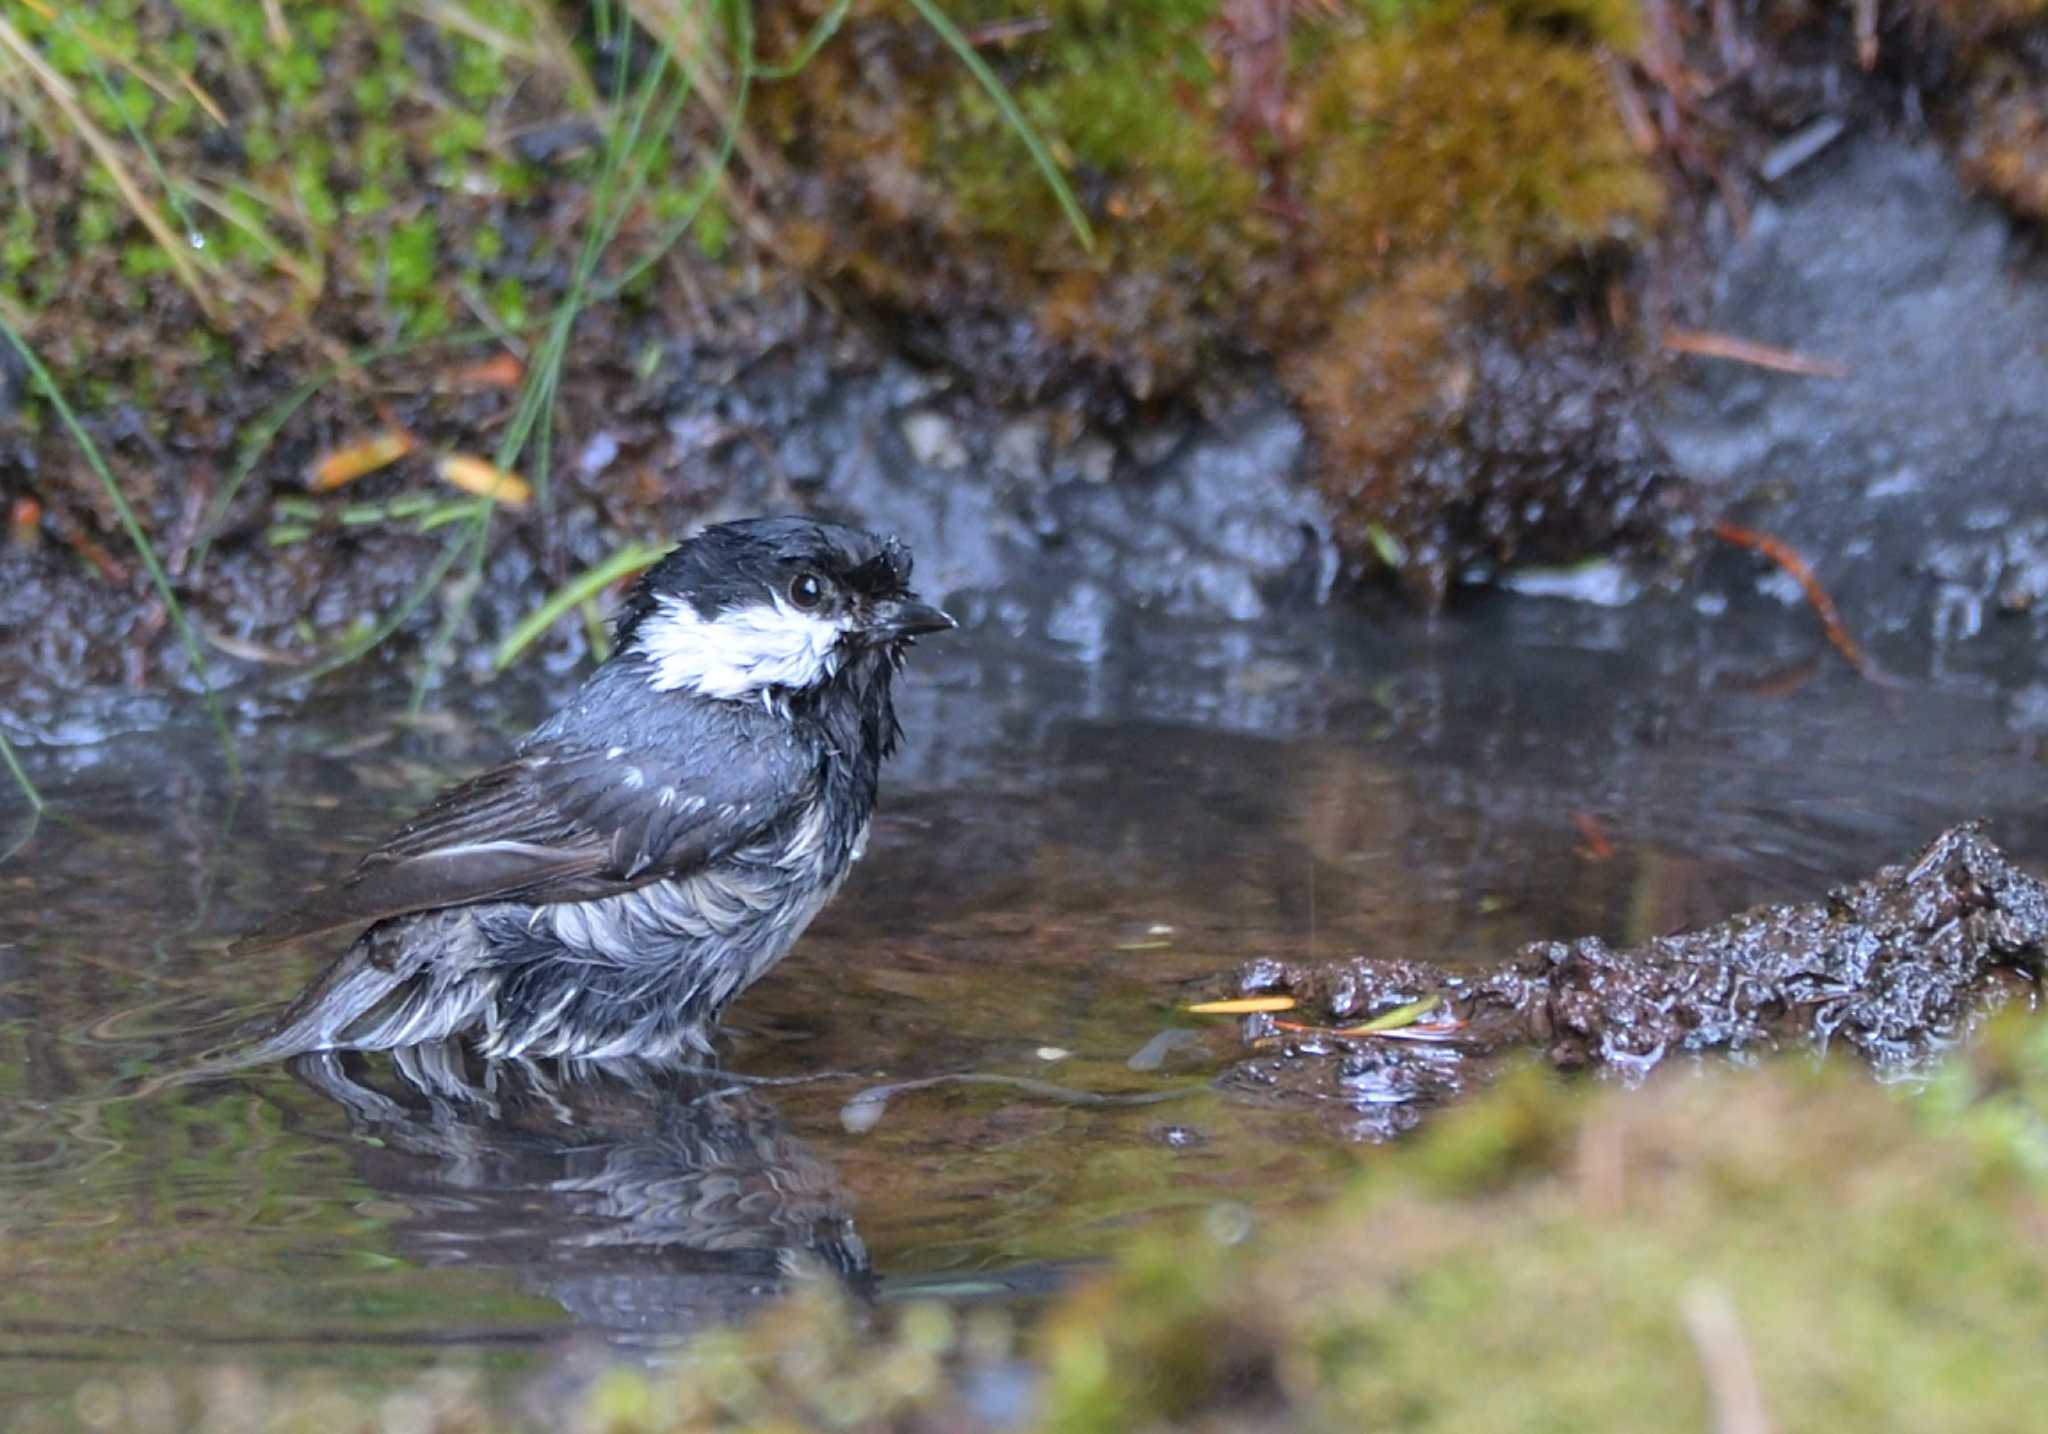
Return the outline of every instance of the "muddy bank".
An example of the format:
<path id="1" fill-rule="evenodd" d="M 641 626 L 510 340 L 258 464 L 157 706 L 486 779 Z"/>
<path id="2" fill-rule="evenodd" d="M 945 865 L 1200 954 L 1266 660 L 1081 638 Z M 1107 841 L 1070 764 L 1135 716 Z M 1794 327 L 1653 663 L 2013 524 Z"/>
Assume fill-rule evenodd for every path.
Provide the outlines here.
<path id="1" fill-rule="evenodd" d="M 342 393 L 295 416 L 210 532 L 196 508 L 165 560 L 202 641 L 210 680 L 233 695 L 283 687 L 379 622 L 419 604 L 369 668 L 412 672 L 423 641 L 457 622 L 442 673 L 489 679 L 493 645 L 559 581 L 598 564 L 629 539 L 661 544 L 704 523 L 757 512 L 810 511 L 860 522 L 903 536 L 918 557 L 920 582 L 976 629 L 1103 650 L 1124 613 L 1246 621 L 1329 597 L 1339 562 L 1320 503 L 1299 484 L 1302 432 L 1277 393 L 1249 385 L 1240 406 L 1211 420 L 1180 412 L 1113 434 L 1054 408 L 979 403 L 955 380 L 897 358 L 795 293 L 772 329 L 715 339 L 648 325 L 591 340 L 650 358 L 639 375 L 586 356 L 564 401 L 564 450 L 547 505 L 499 512 L 473 569 L 459 536 L 377 513 L 406 501 L 447 501 L 431 470 L 436 453 L 471 443 L 515 406 L 514 393 L 395 397 L 383 409 L 422 442 L 421 453 L 353 484 L 311 526 L 272 511 L 324 454 L 354 436 L 362 414 Z M 94 686 L 196 685 L 177 635 L 136 564 L 111 555 L 99 572 L 58 538 L 0 545 L 0 665 L 12 673 L 9 707 L 45 718 Z M 572 617 L 556 624 L 529 659 L 557 673 L 589 655 L 588 626 Z M 421 593 L 439 563 L 450 579 Z M 262 390 L 243 401 L 259 414 Z"/>
<path id="2" fill-rule="evenodd" d="M 2033 396 L 2048 386 L 2032 336 L 2048 319 L 2023 238 L 1990 205 L 1971 201 L 1937 153 L 1868 132 L 1842 136 L 1759 205 L 1698 322 L 1844 363 L 1847 378 L 1780 375 L 1699 358 L 1681 359 L 1649 409 L 1585 341 L 1557 336 L 1536 360 L 1483 325 L 1445 331 L 1469 379 L 1459 403 L 1400 441 L 1437 495 L 1408 508 L 1414 557 L 1444 581 L 1541 584 L 1525 567 L 1578 554 L 1588 523 L 1635 552 L 1706 556 L 1681 599 L 1746 622 L 1809 622 L 1794 584 L 1752 556 L 1703 545 L 1693 524 L 1716 511 L 1783 534 L 1809 555 L 1853 628 L 1890 670 L 1940 680 L 1951 671 L 1998 678 L 2048 621 L 2031 478 L 2044 456 Z M 1065 405 L 990 402 L 963 376 L 914 364 L 795 292 L 723 334 L 688 333 L 613 313 L 594 315 L 562 401 L 561 461 L 547 508 L 498 514 L 476 578 L 434 588 L 373 662 L 412 675 L 423 643 L 453 621 L 445 671 L 489 677 L 491 646 L 553 586 L 633 540 L 658 542 L 703 520 L 777 508 L 819 511 L 898 531 L 914 546 L 927 580 L 984 640 L 1044 639 L 1102 656 L 1153 616 L 1257 622 L 1353 593 L 1357 508 L 1308 482 L 1316 448 L 1284 389 L 1247 379 L 1227 407 L 1207 415 L 1167 404 L 1107 427 Z M 434 392 L 448 358 L 390 369 L 389 413 L 423 438 L 423 452 L 329 500 L 308 538 L 273 510 L 323 454 L 365 431 L 366 411 L 347 389 L 316 397 L 287 423 L 230 504 L 199 567 L 208 509 L 193 495 L 164 511 L 166 560 L 199 628 L 212 681 L 235 692 L 276 688 L 407 603 L 447 550 L 448 534 L 354 515 L 411 498 L 446 496 L 431 470 L 435 450 L 472 445 L 514 407 L 515 394 Z M 0 544 L 0 656 L 10 674 L 9 709 L 43 722 L 90 687 L 193 684 L 175 633 L 117 539 L 101 536 L 115 575 L 84 562 L 48 516 L 34 541 Z M 223 479 L 218 448 L 153 449 L 140 433 L 110 444 L 119 472 Z M 560 672 L 588 653 L 587 625 L 560 621 L 528 659 Z M 282 375 L 219 399 L 246 426 L 287 390 Z M 1654 566 L 1617 571 L 1604 599 L 1641 595 Z M 1394 432 L 1361 409 L 1359 435 Z M 1362 493 L 1383 468 L 1360 462 Z"/>
<path id="3" fill-rule="evenodd" d="M 1815 903 L 1761 906 L 1699 930 L 1616 949 L 1597 937 L 1533 943 L 1497 969 L 1464 969 L 1417 961 L 1358 959 L 1315 967 L 1253 962 L 1237 976 L 1238 994 L 1292 996 L 1293 1011 L 1245 1017 L 1245 1039 L 1260 1053 L 1225 1077 L 1233 1088 L 1271 1098 L 1332 1103 L 1349 1111 L 1356 1131 L 1377 1138 L 1411 1127 L 1425 1110 L 1492 1078 L 1502 1057 L 1530 1049 L 1559 1070 L 1591 1068 L 1638 1080 L 1669 1059 L 1715 1053 L 1744 1062 L 1786 1047 L 1844 1045 L 1882 1071 L 1924 1065 L 2009 999 L 2032 1002 L 2048 947 L 2048 885 L 2020 870 L 1973 824 L 1940 834 L 1907 865 L 1888 867 Z"/>
<path id="4" fill-rule="evenodd" d="M 1164 4 L 1142 24 L 1063 4 L 1020 28 L 995 11 L 962 15 L 968 39 L 1067 165 L 1089 248 L 976 78 L 933 30 L 889 5 L 764 7 L 752 54 L 809 57 L 797 73 L 761 80 L 713 187 L 701 169 L 728 147 L 719 107 L 681 109 L 675 145 L 650 154 L 645 205 L 623 214 L 555 391 L 553 460 L 527 512 L 502 511 L 473 548 L 409 515 L 451 496 L 433 475 L 439 452 L 489 452 L 508 427 L 543 315 L 577 289 L 574 254 L 608 201 L 602 178 L 614 87 L 644 78 L 652 51 L 549 11 L 484 3 L 484 32 L 404 17 L 384 44 L 235 0 L 204 26 L 162 13 L 24 19 L 95 120 L 208 183 L 146 196 L 195 242 L 160 245 L 141 216 L 88 183 L 94 151 L 3 113 L 30 158 L 9 291 L 192 610 L 217 685 L 274 684 L 390 625 L 392 657 L 483 673 L 491 645 L 550 591 L 615 550 L 743 509 L 806 508 L 904 531 L 954 599 L 1006 630 L 1098 646 L 1128 609 L 1240 620 L 1392 578 L 1427 605 L 1518 568 L 1608 552 L 1685 569 L 1701 521 L 1757 493 L 1791 500 L 1757 515 L 1850 569 L 1844 607 L 1876 629 L 1972 633 L 1986 611 L 2040 611 L 2033 522 L 2009 477 L 2031 470 L 2039 437 L 2022 407 L 2041 286 L 2014 263 L 2018 243 L 1922 143 L 1945 138 L 1965 180 L 2031 215 L 2027 145 L 2039 90 L 2030 16 L 2000 5 L 1786 10 L 1754 25 L 1724 7 L 1423 5 L 1396 17 Z M 196 683 L 94 476 L 10 356 L 0 363 L 1 669 L 19 707 L 46 710 L 86 687 Z M 1709 327 L 1847 365 L 1847 382 L 1710 366 L 1658 353 L 1677 326 Z M 418 455 L 309 504 L 305 476 L 325 454 L 393 426 L 417 436 Z M 91 56 L 116 56 L 137 81 L 106 108 Z M 546 662 L 575 661 L 588 630 L 572 616 L 548 636 Z M 199 100 L 148 63 L 188 49 Z M 710 36 L 712 80 L 740 69 L 736 37 Z M 274 203 L 209 202 L 221 174 Z M 1895 311 L 1926 341 L 1885 349 Z"/>

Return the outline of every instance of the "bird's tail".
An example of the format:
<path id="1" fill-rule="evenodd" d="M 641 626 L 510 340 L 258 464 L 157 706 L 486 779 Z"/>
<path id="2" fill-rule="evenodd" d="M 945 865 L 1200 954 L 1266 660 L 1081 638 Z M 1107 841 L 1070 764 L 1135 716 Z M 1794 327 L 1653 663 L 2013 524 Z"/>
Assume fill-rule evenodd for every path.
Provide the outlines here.
<path id="1" fill-rule="evenodd" d="M 268 1026 L 204 1055 L 195 1063 L 165 1078 L 175 1084 L 215 1077 L 309 1053 L 347 1049 L 382 1050 L 445 1039 L 473 1021 L 488 999 L 488 989 L 472 975 L 441 979 L 438 964 L 419 958 L 406 959 L 386 933 L 374 928 L 351 945 Z"/>
<path id="2" fill-rule="evenodd" d="M 387 965 L 374 958 L 371 935 L 365 934 L 295 999 L 267 1032 L 231 1051 L 239 1066 L 266 1063 L 309 1052 L 340 1048 L 375 1049 L 446 1035 L 424 1020 L 422 982 L 417 971 Z M 407 1029 L 417 1029 L 417 1035 L 400 1034 Z"/>

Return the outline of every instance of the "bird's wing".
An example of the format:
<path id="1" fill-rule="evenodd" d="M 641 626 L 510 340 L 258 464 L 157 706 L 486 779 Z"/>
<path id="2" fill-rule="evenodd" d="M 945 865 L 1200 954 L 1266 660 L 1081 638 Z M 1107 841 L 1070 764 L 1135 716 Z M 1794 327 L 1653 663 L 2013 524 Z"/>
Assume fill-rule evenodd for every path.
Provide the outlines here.
<path id="1" fill-rule="evenodd" d="M 703 770 L 614 748 L 597 751 L 538 746 L 447 791 L 367 856 L 347 878 L 233 944 L 234 953 L 265 949 L 309 935 L 427 909 L 496 900 L 540 902 L 595 899 L 697 868 L 732 851 L 785 818 L 814 781 L 815 767 L 795 743 L 748 750 L 748 760 Z"/>

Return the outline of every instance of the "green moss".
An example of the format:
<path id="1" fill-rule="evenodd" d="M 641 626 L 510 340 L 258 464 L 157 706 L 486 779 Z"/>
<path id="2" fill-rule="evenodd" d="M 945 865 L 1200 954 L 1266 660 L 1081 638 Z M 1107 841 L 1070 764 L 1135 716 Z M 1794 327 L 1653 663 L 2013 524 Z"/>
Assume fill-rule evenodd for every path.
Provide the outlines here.
<path id="1" fill-rule="evenodd" d="M 529 319 L 529 308 L 523 283 L 509 276 L 497 281 L 490 290 L 490 301 L 493 310 L 504 323 L 512 327 L 523 326 Z"/>
<path id="2" fill-rule="evenodd" d="M 713 260 L 721 258 L 727 251 L 732 238 L 732 221 L 728 209 L 714 197 L 705 202 L 692 223 L 691 235 L 701 253 Z"/>
<path id="3" fill-rule="evenodd" d="M 451 316 L 444 294 L 462 270 L 432 231 L 447 215 L 473 212 L 492 182 L 510 196 L 531 193 L 532 171 L 503 157 L 491 126 L 559 117 L 563 86 L 495 37 L 530 37 L 536 13 L 524 0 L 466 0 L 446 20 L 385 3 L 338 7 L 301 0 L 175 0 L 167 6 L 108 0 L 98 5 L 23 10 L 17 22 L 102 129 L 154 151 L 147 165 L 130 160 L 144 198 L 177 230 L 195 226 L 207 242 L 180 267 L 152 236 L 85 145 L 50 147 L 39 128 L 27 133 L 68 175 L 28 210 L 30 232 L 9 234 L 6 261 L 28 292 L 51 295 L 61 311 L 88 262 L 100 254 L 125 287 L 95 299 L 142 317 L 163 312 L 161 300 L 197 264 L 211 300 L 222 283 L 256 298 L 257 312 L 310 315 L 322 295 L 334 297 L 344 332 L 380 293 L 393 307 L 396 326 L 415 335 L 446 327 Z M 222 219 L 197 197 L 201 191 L 234 211 Z M 422 55 L 430 55 L 433 84 L 422 87 Z M 422 194 L 437 214 L 423 220 Z"/>
<path id="4" fill-rule="evenodd" d="M 1595 52 L 1517 25 L 1512 12 L 1477 7 L 1332 52 L 1308 92 L 1301 191 L 1324 258 L 1326 285 L 1343 291 L 1374 267 L 1447 254 L 1513 278 L 1539 271 L 1578 245 L 1639 231 L 1658 213 L 1661 190 L 1628 144 Z"/>
<path id="5" fill-rule="evenodd" d="M 163 273 L 169 270 L 171 261 L 159 245 L 145 243 L 127 245 L 122 252 L 122 263 L 124 271 L 133 277 L 144 277 Z"/>
<path id="6" fill-rule="evenodd" d="M 436 277 L 439 248 L 436 225 L 432 214 L 421 214 L 391 227 L 386 256 L 386 279 L 392 294 L 408 297 L 423 294 L 430 289 Z"/>
<path id="7" fill-rule="evenodd" d="M 1775 1428 L 2005 1430 L 2048 1395 L 2048 1370 L 2022 1357 L 2048 1311 L 2048 1258 L 2035 1233 L 2042 1187 L 2016 1179 L 1988 1132 L 2003 1101 L 2041 1102 L 2048 1080 L 2039 1023 L 2010 1038 L 2026 1055 L 1965 1064 L 1916 1105 L 1873 1086 L 1859 1073 L 1778 1069 L 1661 1081 L 1646 1091 L 1560 1091 L 1554 1083 L 1513 1083 L 1447 1119 L 1412 1148 L 1365 1161 L 1348 1195 L 1247 1242 L 1218 1241 L 1214 1219 L 1139 1237 L 1109 1275 L 1059 1298 L 1024 1349 L 1038 1374 L 1036 1414 L 1022 1427 L 1080 1434 L 1139 1428 L 1338 1430 L 1617 1429 L 1709 1426 L 1736 1349 Z M 1008 1328 L 978 1339 L 944 1310 L 905 1312 L 864 1330 L 844 1303 L 821 1295 L 771 1310 L 750 1329 L 701 1338 L 669 1374 L 613 1373 L 594 1386 L 583 1414 L 588 1425 L 634 1434 L 686 1429 L 892 1428 L 944 1420 L 954 1386 L 942 1371 L 1013 1355 Z"/>
<path id="8" fill-rule="evenodd" d="M 1221 94 L 1203 40 L 1214 19 L 1213 0 L 1153 0 L 1113 7 L 1080 1 L 1050 7 L 1051 30 L 1029 42 L 1030 65 L 1014 67 L 1010 77 L 1020 109 L 1084 178 L 1108 189 L 1098 207 L 1114 233 L 1119 228 L 1164 247 L 1163 259 L 1197 250 L 1216 222 L 1240 223 L 1256 193 L 1258 177 L 1219 145 Z M 1034 173 L 1021 143 L 978 85 L 962 74 L 938 100 L 929 117 L 926 143 L 933 167 L 978 228 L 1039 246 L 1071 237 L 1050 190 Z M 966 8 L 962 24 L 1008 19 L 999 4 Z"/>
<path id="9" fill-rule="evenodd" d="M 1784 1072 L 1669 1083 L 1649 1094 L 1608 1093 L 1592 1103 L 1550 1101 L 1558 1140 L 1541 1159 L 1506 1154 L 1483 1192 L 1447 1200 L 1428 1169 L 1452 1148 L 1459 1167 L 1525 1121 L 1526 1092 L 1509 1091 L 1445 1122 L 1412 1156 L 1369 1175 L 1351 1197 L 1256 1255 L 1229 1255 L 1213 1277 L 1161 1283 L 1162 1251 L 1135 1252 L 1112 1283 L 1075 1298 L 1051 1328 L 1052 1389 L 1050 1426 L 1090 1430 L 1176 1422 L 1196 1352 L 1232 1351 L 1241 1379 L 1204 1403 L 1211 1419 L 1237 1406 L 1252 1423 L 1314 1429 L 1634 1428 L 1705 1424 L 1709 1397 L 1699 1339 L 1741 1339 L 1777 1428 L 2003 1429 L 2048 1392 L 2048 1373 L 2006 1352 L 2048 1313 L 2048 1259 L 2027 1229 L 2039 1192 L 2012 1186 L 1970 1138 L 1918 1131 L 1904 1104 L 1843 1073 L 1819 1080 Z M 1591 1139 L 1617 1152 L 1610 1176 L 1589 1183 L 1582 1151 Z M 1702 1320 L 1719 1321 L 1732 1336 L 1701 1336 Z"/>

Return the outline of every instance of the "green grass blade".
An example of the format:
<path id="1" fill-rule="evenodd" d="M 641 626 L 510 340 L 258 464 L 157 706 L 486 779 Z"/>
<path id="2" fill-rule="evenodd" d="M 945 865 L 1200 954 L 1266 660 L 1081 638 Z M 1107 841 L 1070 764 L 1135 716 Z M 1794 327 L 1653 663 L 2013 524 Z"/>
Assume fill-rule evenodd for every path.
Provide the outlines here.
<path id="1" fill-rule="evenodd" d="M 751 73 L 764 81 L 782 80 L 798 75 L 837 33 L 851 9 L 852 0 L 837 0 L 833 7 L 816 23 L 790 60 L 777 65 L 751 67 Z"/>
<path id="2" fill-rule="evenodd" d="M 590 213 L 565 296 L 548 318 L 546 331 L 531 362 L 519 402 L 493 457 L 498 468 L 510 472 L 530 450 L 529 474 L 544 525 L 551 511 L 552 418 L 575 321 L 594 295 L 596 270 L 646 183 L 654 153 L 641 154 L 642 136 L 668 133 L 695 87 L 686 74 L 657 112 L 656 106 L 672 70 L 680 72 L 672 43 L 665 41 L 634 95 L 626 119 L 608 134 L 603 166 L 594 185 Z M 456 595 L 415 682 L 411 701 L 416 708 L 424 699 L 427 683 L 440 655 L 466 620 L 485 552 L 492 512 L 488 507 L 478 514 L 471 538 L 469 579 Z M 631 29 L 622 32 L 622 53 L 614 82 L 614 112 L 624 109 Z"/>
<path id="3" fill-rule="evenodd" d="M 28 802 L 33 813 L 38 816 L 46 809 L 44 800 L 20 763 L 14 750 L 4 732 L 0 732 L 0 758 Z"/>
<path id="4" fill-rule="evenodd" d="M 909 0 L 912 6 L 986 91 L 1023 144 L 1053 192 L 1068 221 L 1084 249 L 1093 250 L 1093 231 L 1045 142 L 1002 83 L 947 14 L 932 0 Z"/>
<path id="5" fill-rule="evenodd" d="M 214 497 L 201 521 L 198 537 L 187 565 L 187 571 L 195 581 L 202 570 L 232 502 L 276 437 L 291 417 L 340 371 L 337 366 L 301 384 L 269 410 L 252 429 L 227 483 Z"/>
<path id="6" fill-rule="evenodd" d="M 0 314 L 0 330 L 25 364 L 36 387 L 52 405 L 93 471 L 148 574 L 175 628 L 222 742 L 231 778 L 240 774 L 232 733 L 209 677 L 204 652 L 146 532 L 142 528 L 100 452 L 38 356 L 17 331 Z"/>
<path id="7" fill-rule="evenodd" d="M 132 142 L 143 155 L 174 214 L 184 229 L 188 242 L 195 251 L 204 247 L 204 238 L 184 203 L 183 198 L 165 170 L 154 146 L 130 116 L 120 94 L 97 55 L 88 49 L 86 53 L 87 62 L 109 104 L 121 118 Z M 78 32 L 65 21 L 74 36 Z M 209 263 L 206 267 L 211 270 L 214 266 Z"/>
<path id="8" fill-rule="evenodd" d="M 1442 998 L 1435 993 L 1394 1009 L 1359 1025 L 1346 1028 L 1345 1034 L 1362 1035 L 1404 1029 L 1417 1023 L 1421 1017 L 1435 1011 L 1442 1003 Z"/>
<path id="9" fill-rule="evenodd" d="M 290 679 L 294 683 L 314 679 L 354 663 L 383 643 L 406 622 L 433 593 L 464 549 L 467 534 L 458 534 L 443 545 L 442 550 L 428 571 L 401 602 L 367 633 L 346 643 L 331 656 L 305 669 L 292 672 Z"/>
<path id="10" fill-rule="evenodd" d="M 493 669 L 502 671 L 559 619 L 621 578 L 652 565 L 669 551 L 668 547 L 634 543 L 614 554 L 602 564 L 590 569 L 559 588 L 514 628 L 501 643 L 493 657 Z"/>
<path id="11" fill-rule="evenodd" d="M 759 73 L 752 63 L 751 11 L 742 3 L 734 24 L 740 33 L 734 44 L 739 63 L 738 80 L 716 153 L 680 216 L 662 231 L 648 251 L 599 291 L 599 297 L 608 299 L 624 291 L 672 248 L 696 221 L 728 167 L 736 145 L 755 75 Z"/>

